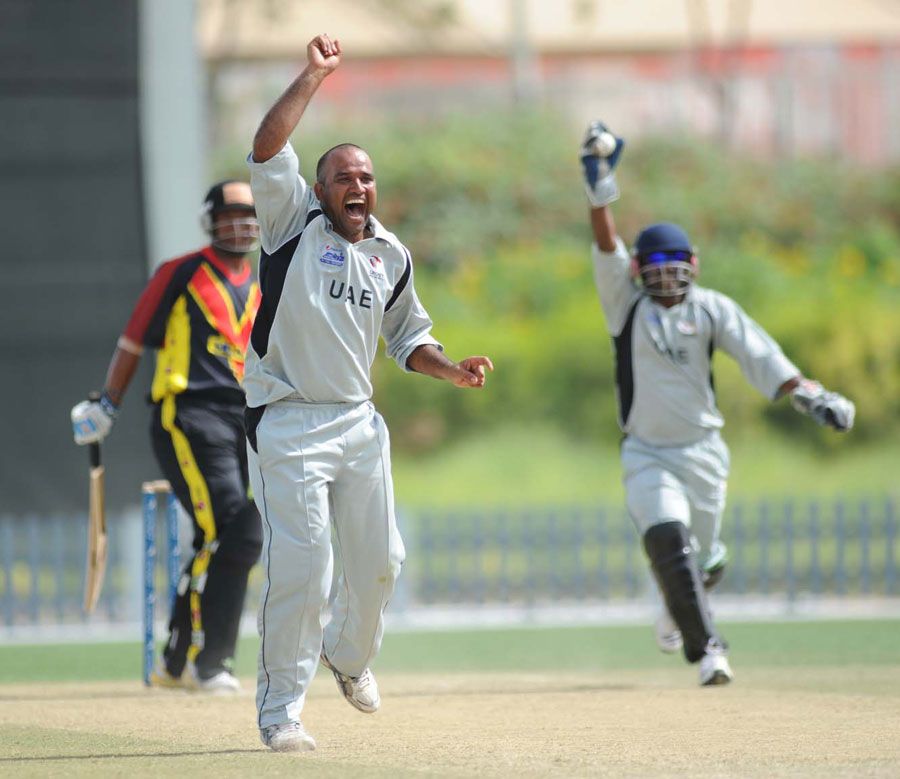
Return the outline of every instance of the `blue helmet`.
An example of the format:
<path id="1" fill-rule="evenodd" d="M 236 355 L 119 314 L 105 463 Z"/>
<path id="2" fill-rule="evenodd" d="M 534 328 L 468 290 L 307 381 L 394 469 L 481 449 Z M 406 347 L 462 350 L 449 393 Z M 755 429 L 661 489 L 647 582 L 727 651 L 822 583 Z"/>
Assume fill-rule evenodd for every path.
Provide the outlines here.
<path id="1" fill-rule="evenodd" d="M 680 226 L 670 223 L 657 223 L 644 228 L 638 235 L 634 245 L 634 253 L 640 257 L 656 252 L 673 251 L 687 251 L 693 253 L 693 247 L 686 233 Z"/>
<path id="2" fill-rule="evenodd" d="M 680 226 L 670 223 L 657 223 L 644 228 L 638 235 L 632 250 L 636 274 L 640 276 L 644 288 L 650 296 L 666 298 L 681 296 L 686 292 L 697 273 L 697 260 L 693 247 L 687 234 Z"/>

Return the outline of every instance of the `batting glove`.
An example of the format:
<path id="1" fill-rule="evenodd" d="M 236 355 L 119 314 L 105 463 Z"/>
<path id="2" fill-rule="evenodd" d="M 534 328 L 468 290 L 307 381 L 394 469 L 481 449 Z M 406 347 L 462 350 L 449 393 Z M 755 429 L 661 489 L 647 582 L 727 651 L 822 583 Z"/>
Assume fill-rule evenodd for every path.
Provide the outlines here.
<path id="1" fill-rule="evenodd" d="M 592 207 L 597 208 L 607 205 L 619 198 L 619 191 L 614 172 L 624 145 L 624 139 L 613 136 L 614 146 L 611 152 L 605 147 L 611 135 L 606 125 L 599 121 L 594 121 L 588 127 L 579 152 L 587 195 Z M 608 137 L 601 138 L 604 134 Z"/>
<path id="2" fill-rule="evenodd" d="M 825 426 L 829 426 L 840 432 L 847 432 L 853 427 L 855 415 L 855 406 L 853 402 L 837 393 L 828 391 L 817 381 L 805 379 L 791 392 L 791 404 L 799 412 L 809 416 L 819 424 Z"/>
<path id="3" fill-rule="evenodd" d="M 113 425 L 118 408 L 105 392 L 99 400 L 93 401 L 87 400 L 79 403 L 70 411 L 75 443 L 79 445 L 98 443 L 108 435 Z"/>

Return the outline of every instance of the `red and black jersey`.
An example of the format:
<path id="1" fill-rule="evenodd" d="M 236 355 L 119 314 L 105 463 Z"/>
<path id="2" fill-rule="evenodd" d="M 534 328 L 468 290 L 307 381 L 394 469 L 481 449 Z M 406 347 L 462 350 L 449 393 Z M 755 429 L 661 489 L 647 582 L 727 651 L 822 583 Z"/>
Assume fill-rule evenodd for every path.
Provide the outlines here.
<path id="1" fill-rule="evenodd" d="M 243 403 L 243 392 L 240 385 L 243 376 L 245 351 L 261 297 L 258 285 L 252 278 L 249 263 L 238 273 L 216 257 L 211 246 L 163 263 L 157 270 L 140 296 L 120 342 L 125 349 L 146 346 L 158 349 L 156 367 L 150 397 L 155 402 L 182 393 L 196 393 L 223 400 Z"/>

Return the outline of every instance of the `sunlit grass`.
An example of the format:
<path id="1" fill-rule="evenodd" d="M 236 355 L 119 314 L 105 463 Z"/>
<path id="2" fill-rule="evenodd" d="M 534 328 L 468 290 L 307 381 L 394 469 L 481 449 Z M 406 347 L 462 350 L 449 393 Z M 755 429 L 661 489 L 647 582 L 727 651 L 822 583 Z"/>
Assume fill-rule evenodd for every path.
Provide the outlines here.
<path id="1" fill-rule="evenodd" d="M 656 648 L 648 625 L 466 630 L 423 632 L 388 632 L 377 665 L 378 671 L 433 673 L 554 670 L 584 670 L 679 667 L 678 659 L 663 655 Z M 742 667 L 825 666 L 863 667 L 897 665 L 896 640 L 898 625 L 896 620 L 763 623 L 727 623 L 722 626 L 732 644 L 732 656 Z M 52 681 L 92 681 L 130 679 L 139 685 L 141 652 L 138 642 L 118 643 L 0 646 L 0 684 Z M 236 659 L 236 673 L 244 678 L 255 675 L 259 640 L 255 636 L 241 638 Z"/>
<path id="2" fill-rule="evenodd" d="M 413 507 L 515 506 L 623 502 L 618 441 L 574 441 L 548 425 L 508 429 L 478 434 L 426 456 L 413 457 L 396 454 L 393 468 L 398 505 Z M 770 433 L 732 442 L 725 433 L 731 450 L 732 473 L 729 482 L 730 500 L 788 496 L 828 499 L 839 496 L 874 495 L 898 491 L 891 464 L 900 462 L 900 441 L 829 452 L 826 456 L 805 444 L 797 444 Z"/>

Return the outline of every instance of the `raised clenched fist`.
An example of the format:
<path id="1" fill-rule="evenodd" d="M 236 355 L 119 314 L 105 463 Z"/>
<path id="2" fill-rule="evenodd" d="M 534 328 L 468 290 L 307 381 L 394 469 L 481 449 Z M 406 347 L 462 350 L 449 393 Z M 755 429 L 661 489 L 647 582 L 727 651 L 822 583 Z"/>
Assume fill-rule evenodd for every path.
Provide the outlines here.
<path id="1" fill-rule="evenodd" d="M 329 73 L 336 69 L 340 63 L 341 57 L 341 49 L 339 41 L 336 38 L 333 42 L 326 34 L 316 36 L 308 45 L 307 50 L 308 62 L 317 69 Z"/>

